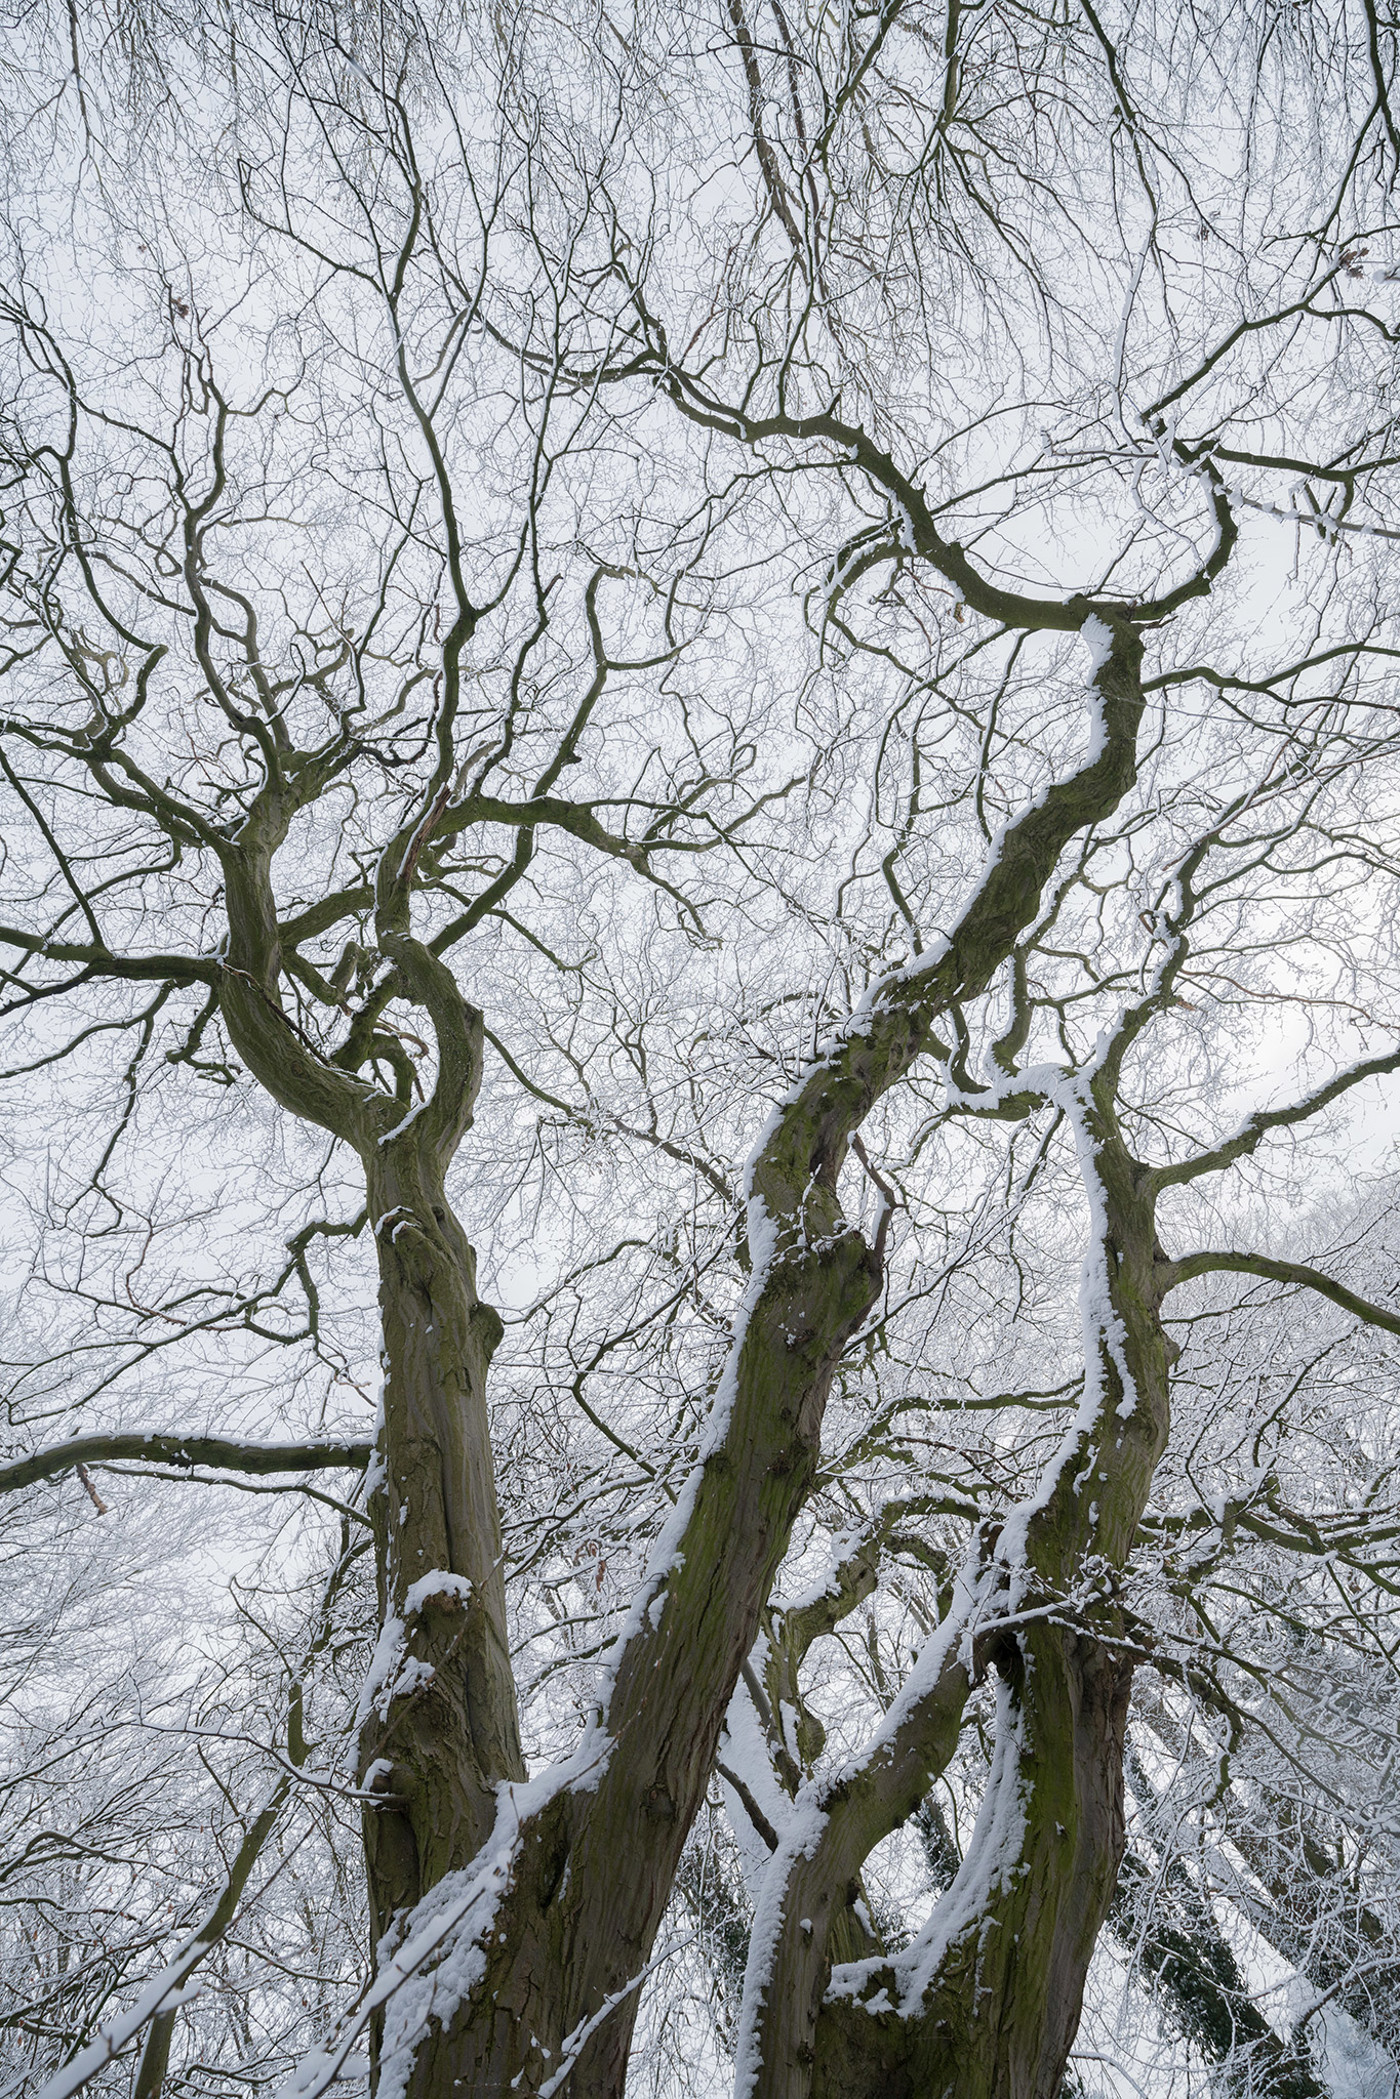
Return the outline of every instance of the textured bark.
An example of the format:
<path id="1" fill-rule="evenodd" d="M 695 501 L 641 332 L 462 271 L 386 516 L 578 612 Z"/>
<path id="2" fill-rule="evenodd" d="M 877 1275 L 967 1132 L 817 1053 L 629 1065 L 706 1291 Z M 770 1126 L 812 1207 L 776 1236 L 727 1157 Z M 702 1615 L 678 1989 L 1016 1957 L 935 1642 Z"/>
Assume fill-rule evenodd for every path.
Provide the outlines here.
<path id="1" fill-rule="evenodd" d="M 626 1993 L 580 2046 L 568 2089 L 574 2098 L 622 2089 L 640 1979 L 673 1888 L 682 1849 L 707 1786 L 729 1699 L 757 1632 L 760 1613 L 816 1466 L 822 1409 L 843 1343 L 864 1318 L 878 1289 L 879 1267 L 859 1234 L 850 1233 L 778 1265 L 753 1310 L 737 1369 L 729 1435 L 700 1470 L 682 1550 L 651 1610 L 648 1635 L 627 1643 L 602 1722 L 601 1771 L 558 1793 L 524 1828 L 509 1890 L 498 1912 L 482 1980 L 448 2022 L 416 2048 L 408 2089 L 415 2099 L 450 2091 L 493 2095 L 539 2087 L 557 2067 L 566 2042 L 618 1991 Z"/>
<path id="2" fill-rule="evenodd" d="M 501 1536 L 486 1406 L 486 1374 L 502 1329 L 499 1317 L 477 1294 L 474 1253 L 445 1196 L 445 1174 L 470 1123 L 481 1076 L 482 1016 L 462 998 L 449 969 L 409 932 L 407 883 L 429 819 L 418 819 L 384 853 L 378 897 L 377 937 L 396 990 L 428 1011 L 438 1057 L 434 1090 L 415 1106 L 391 1100 L 348 1067 L 322 1058 L 289 1021 L 280 1003 L 281 949 L 270 870 L 297 804 L 297 793 L 271 779 L 225 859 L 230 937 L 220 999 L 232 1039 L 260 1081 L 281 1104 L 353 1145 L 362 1161 L 379 1268 L 384 1400 L 370 1512 L 376 1530 L 381 1636 L 358 1739 L 360 1781 L 384 1803 L 365 1811 L 365 1841 L 371 1912 L 380 1955 L 392 1942 L 397 1923 L 446 1874 L 469 1863 L 493 1826 L 498 1781 L 523 1778 L 517 1709 L 506 1635 Z"/>
<path id="3" fill-rule="evenodd" d="M 387 2048 L 410 2099 L 565 2087 L 574 2099 L 612 2099 L 623 2087 L 638 1994 L 739 1675 L 819 1461 L 822 1417 L 835 1368 L 881 1287 L 881 1255 L 844 1221 L 836 1187 L 853 1131 L 931 1043 L 938 1015 L 984 992 L 1039 909 L 1044 888 L 1069 840 L 1112 812 L 1134 780 L 1142 702 L 1139 631 L 1119 610 L 1076 600 L 1031 623 L 1079 627 L 1094 611 L 1110 642 L 1097 670 L 1089 752 L 1079 769 L 1038 796 L 1009 827 L 942 949 L 878 988 L 856 1025 L 819 1058 L 781 1111 L 750 1172 L 755 1275 L 711 1446 L 681 1506 L 673 1549 L 614 1658 L 593 1769 L 560 1782 L 513 1833 L 511 1867 L 472 1978 L 441 1989 L 426 2027 L 396 2035 L 392 2013 L 371 2033 L 377 2078 Z M 482 1024 L 443 963 L 411 933 L 412 870 L 448 800 L 445 777 L 382 859 L 376 889 L 376 939 L 395 991 L 429 1014 L 438 1059 L 430 1098 L 392 1103 L 353 1068 L 368 1039 L 334 1063 L 322 1058 L 284 1015 L 270 862 L 307 787 L 271 779 L 225 857 L 230 937 L 220 996 L 234 1044 L 276 1100 L 352 1144 L 362 1158 L 380 1271 L 385 1379 L 383 1423 L 373 1492 L 383 1629 L 359 1737 L 361 1782 L 383 1803 L 366 1811 L 366 1854 L 379 1960 L 391 1955 L 422 1898 L 479 1856 L 496 1823 L 500 1782 L 524 1778 L 506 1639 L 501 1549 L 484 1385 L 500 1322 L 477 1296 L 472 1252 L 444 1197 L 445 1172 L 468 1127 L 480 1079 Z M 1019 1893 L 1049 1996 L 1018 2018 L 1012 2055 L 1042 2080 L 1076 2018 L 1083 1963 L 1116 1873 L 1119 1671 L 1088 1635 L 1040 1628 L 1004 1656 L 1035 1754 L 1058 1774 L 1041 1789 L 1064 1809 L 1027 1864 Z M 1120 1485 L 1043 1511 L 1030 1567 L 1053 1590 L 1070 1584 L 1089 1539 L 1111 1559 L 1126 1551 L 1160 1442 L 1155 1408 L 1143 1432 L 1130 1422 L 1105 1460 Z M 825 1905 L 819 1960 L 869 1944 L 851 1925 L 848 1874 Z M 928 1780 L 928 1744 L 912 1741 L 898 1768 L 900 1813 L 912 1812 Z M 968 1684 L 953 1673 L 941 1719 L 951 1745 Z M 875 1787 L 872 1828 L 890 1812 L 890 1789 Z M 1006 1990 L 1023 1963 L 1006 1954 Z"/>
<path id="4" fill-rule="evenodd" d="M 1084 765 L 1038 798 L 1010 826 L 941 953 L 880 987 L 854 1027 L 821 1056 L 784 1106 L 751 1168 L 751 1234 L 758 1243 L 750 1307 L 731 1360 L 715 1438 L 681 1506 L 672 1554 L 615 1657 L 593 1768 L 566 1781 L 512 1833 L 513 1862 L 471 1985 L 442 1990 L 428 2032 L 402 2042 L 412 2060 L 394 2064 L 412 2099 L 459 2093 L 495 2098 L 548 2083 L 578 2099 L 612 2099 L 622 2091 L 640 1985 L 711 1770 L 724 1718 L 797 1516 L 816 1473 L 825 1400 L 844 1347 L 873 1306 L 882 1279 L 879 1253 L 844 1221 L 836 1185 L 853 1131 L 933 1040 L 933 1021 L 953 1002 L 983 992 L 1038 909 L 1043 889 L 1069 839 L 1113 811 L 1134 779 L 1141 707 L 1140 639 L 1130 623 L 1112 614 L 1111 647 L 1096 676 L 1100 718 Z M 854 1951 L 842 1905 L 833 1905 L 834 1946 Z M 447 1815 L 466 1824 L 480 1794 L 462 1810 L 449 1789 Z M 913 1811 L 927 1781 L 919 1766 L 905 1812 Z M 441 1872 L 448 1853 L 435 1841 L 430 1855 Z M 407 1847 L 395 1871 L 409 1885 Z M 1084 1751 L 1085 1773 L 1107 1767 Z M 1143 1493 L 1156 1452 L 1141 1469 Z M 386 1846 L 387 1821 L 371 1841 Z M 401 1447 L 390 1472 L 412 1455 Z"/>
<path id="5" fill-rule="evenodd" d="M 96 1432 L 0 1465 L 0 1493 L 12 1491 L 85 1465 L 128 1462 L 214 1467 L 258 1476 L 325 1469 L 364 1470 L 371 1456 L 371 1444 L 338 1438 L 318 1438 L 299 1443 L 276 1444 L 199 1434 L 124 1432 Z"/>
<path id="6" fill-rule="evenodd" d="M 1124 1840 L 1122 1769 L 1132 1662 L 1110 1583 L 1086 1580 L 1089 1560 L 1121 1567 L 1130 1549 L 1168 1431 L 1170 1347 L 1159 1320 L 1165 1266 L 1156 1240 L 1153 1191 L 1117 1135 L 1107 1074 L 1081 1112 L 1107 1228 L 1095 1258 L 1109 1311 L 1096 1336 L 1098 1396 L 1094 1415 L 1061 1456 L 1051 1493 L 993 1554 L 991 1574 L 1004 1567 L 1001 1605 L 1013 1621 L 998 1636 L 993 1617 L 973 1651 L 973 1673 L 990 1660 L 1005 1686 L 992 1773 L 967 1862 L 915 1946 L 897 1960 L 861 1963 L 828 1995 L 836 1951 L 828 1929 L 854 1873 L 877 1841 L 913 1813 L 921 1790 L 950 1757 L 970 1683 L 960 1643 L 896 1737 L 905 1756 L 872 1756 L 856 1783 L 817 1799 L 825 1819 L 820 1839 L 794 1862 L 784 1893 L 781 1927 L 757 2024 L 756 2092 L 761 2099 L 894 2099 L 952 2092 L 965 2099 L 1058 2099 L 1079 2018 L 1087 1968 L 1116 1887 Z M 1058 1618 L 1015 1619 L 1064 1598 Z"/>
<path id="7" fill-rule="evenodd" d="M 496 1781 L 524 1777 L 514 1690 L 506 1639 L 502 1548 L 485 1398 L 487 1368 L 502 1327 L 497 1313 L 476 1296 L 474 1254 L 410 1128 L 381 1147 L 366 1173 L 379 1262 L 384 1371 L 381 1477 L 370 1504 L 379 1541 L 382 1681 L 374 1687 L 359 1743 L 361 1781 L 394 1803 L 366 1811 L 365 1828 L 371 1904 L 378 1936 L 449 1872 L 469 1863 L 493 1825 Z M 458 1577 L 434 1587 L 435 1575 Z"/>
<path id="8" fill-rule="evenodd" d="M 949 1943 L 918 2017 L 868 2011 L 852 1999 L 828 2002 L 817 2024 L 811 2090 L 816 2099 L 854 2099 L 866 2093 L 897 2099 L 956 2093 L 958 2099 L 1057 2099 L 1078 2022 L 1088 1962 L 1115 1885 L 1123 1841 L 1122 1758 L 1131 1670 L 1099 1642 L 1053 1626 L 1022 1632 L 1002 1662 L 1021 1745 L 983 1811 L 988 1820 L 1007 1814 L 1018 1798 L 1025 1812 L 1024 1835 L 1009 1856 L 986 1830 L 975 1834 L 970 1859 L 974 1874 L 980 1840 L 992 1848 L 973 1923 Z M 874 1967 L 864 1994 L 877 1997 L 895 1978 L 883 1964 Z"/>
<path id="9" fill-rule="evenodd" d="M 775 1957 L 766 1973 L 753 2068 L 756 2099 L 888 2099 L 957 2093 L 959 2099 L 1058 2099 L 1077 2026 L 1087 1968 L 1117 1885 L 1123 1848 L 1122 1769 L 1133 1654 L 1112 1578 L 1131 1550 L 1169 1430 L 1169 1373 L 1176 1351 L 1162 1326 L 1161 1301 L 1183 1276 L 1220 1264 L 1218 1255 L 1169 1260 L 1155 1236 L 1157 1194 L 1193 1169 L 1149 1169 L 1129 1154 L 1117 1126 L 1115 1103 L 1122 1056 L 1148 1014 L 1173 994 L 1170 960 L 1146 1002 L 1127 1017 L 1076 1105 L 1090 1191 L 1103 1226 L 1095 1274 L 1097 1399 L 1094 1417 L 1062 1452 L 1051 1491 L 997 1556 L 1005 1565 L 1004 1605 L 1012 1619 L 998 1639 L 984 1610 L 982 1643 L 1005 1686 L 996 1757 L 970 1855 L 915 1946 L 894 1960 L 865 1962 L 832 1978 L 837 1949 L 828 1925 L 868 1850 L 911 1813 L 907 1770 L 884 1752 L 833 1792 L 815 1796 L 825 1825 L 789 1871 Z M 1248 2007 L 1225 2036 L 1226 1996 L 1200 1987 L 1193 2002 L 1218 2055 L 1239 2038 L 1252 2043 L 1255 2075 L 1272 2089 L 1305 2095 L 1316 2087 L 1305 2050 L 1282 2043 Z M 954 1659 L 906 1717 L 899 1735 L 929 1776 L 950 1756 L 962 1689 Z M 1180 1998 L 1187 1972 L 1169 1946 L 1170 1982 Z M 1017 1624 L 1016 1615 L 1049 1606 L 1055 1616 Z M 1366 1317 L 1364 1300 L 1345 1306 Z"/>

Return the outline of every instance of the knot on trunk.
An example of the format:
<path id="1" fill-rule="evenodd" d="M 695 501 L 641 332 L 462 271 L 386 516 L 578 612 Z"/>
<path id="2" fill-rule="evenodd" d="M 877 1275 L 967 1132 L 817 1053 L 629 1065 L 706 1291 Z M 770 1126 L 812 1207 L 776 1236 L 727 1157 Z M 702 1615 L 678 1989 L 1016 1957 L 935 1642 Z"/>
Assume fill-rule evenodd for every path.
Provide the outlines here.
<path id="1" fill-rule="evenodd" d="M 496 1309 L 487 1302 L 479 1301 L 472 1307 L 470 1315 L 470 1326 L 481 1348 L 485 1362 L 489 1364 L 504 1334 L 504 1323 Z"/>
<path id="2" fill-rule="evenodd" d="M 448 1570 L 433 1569 L 413 1582 L 406 1593 L 403 1609 L 404 1622 L 428 1610 L 449 1615 L 459 1615 L 465 1612 L 472 1593 L 472 1583 L 464 1577 Z"/>

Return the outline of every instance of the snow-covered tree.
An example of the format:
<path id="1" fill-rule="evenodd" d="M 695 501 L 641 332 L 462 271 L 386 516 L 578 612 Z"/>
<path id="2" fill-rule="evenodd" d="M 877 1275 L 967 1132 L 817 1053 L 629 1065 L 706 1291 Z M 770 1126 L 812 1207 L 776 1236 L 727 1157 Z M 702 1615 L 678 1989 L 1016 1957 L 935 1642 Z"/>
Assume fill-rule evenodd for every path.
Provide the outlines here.
<path id="1" fill-rule="evenodd" d="M 6 1355 L 6 2067 L 15 2092 L 492 2094 L 739 2093 L 743 2099 L 1024 2099 L 1195 2086 L 1304 2099 L 1398 2074 L 1394 1611 L 1400 1530 L 1388 1083 L 1400 1067 L 1396 533 L 1395 29 L 1370 5 L 1030 9 L 1017 1 L 343 9 L 106 7 L 26 11 L 7 59 L 0 749 L 11 1310 Z"/>

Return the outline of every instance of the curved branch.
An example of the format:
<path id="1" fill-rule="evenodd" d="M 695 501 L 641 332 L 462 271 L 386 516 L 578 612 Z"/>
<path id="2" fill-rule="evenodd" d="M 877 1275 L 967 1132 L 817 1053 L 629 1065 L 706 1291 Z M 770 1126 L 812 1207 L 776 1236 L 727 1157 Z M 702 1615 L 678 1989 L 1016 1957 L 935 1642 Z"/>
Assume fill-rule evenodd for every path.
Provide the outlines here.
<path id="1" fill-rule="evenodd" d="M 1007 589 L 976 568 L 960 543 L 943 538 L 924 490 L 858 425 L 845 423 L 832 409 L 803 417 L 779 413 L 760 417 L 710 395 L 691 377 L 664 357 L 658 360 L 658 383 L 687 420 L 751 445 L 770 439 L 823 440 L 845 456 L 889 500 L 898 517 L 905 547 L 935 567 L 976 613 L 1010 627 L 1034 631 L 1078 631 L 1092 612 L 1111 618 L 1159 619 L 1194 597 L 1207 594 L 1233 553 L 1239 532 L 1223 482 L 1207 461 L 1192 462 L 1207 481 L 1216 531 L 1215 545 L 1186 579 L 1158 598 L 1133 603 L 1092 598 L 1078 592 L 1058 601 Z"/>
<path id="2" fill-rule="evenodd" d="M 636 1943 L 649 1945 L 688 1829 L 708 1781 L 725 1712 L 757 1633 L 762 1610 L 818 1466 L 823 1411 L 840 1355 L 879 1294 L 884 1264 L 842 1212 L 836 1184 L 848 1144 L 868 1112 L 927 1049 L 935 1019 L 954 1001 L 983 991 L 1039 909 L 1042 892 L 1070 838 L 1113 813 L 1136 780 L 1142 640 L 1131 623 L 1116 616 L 1094 675 L 1089 750 L 1074 772 L 1046 787 L 1002 832 L 952 930 L 914 965 L 877 981 L 774 1112 L 746 1171 L 753 1264 L 705 1442 L 604 1671 L 601 1721 L 580 1783 L 566 1766 L 546 1808 L 526 1824 L 522 1844 L 554 1844 L 567 1823 L 572 1886 L 561 1925 L 575 1949 L 570 2016 L 585 2017 L 624 1980 L 617 1950 L 591 1929 L 598 1888 L 644 1882 Z M 970 1672 L 955 1654 L 941 1671 L 918 1672 L 917 1691 L 893 1712 L 875 1758 L 840 1825 L 858 1850 L 867 1817 L 911 1812 L 960 1721 Z M 625 2059 L 626 2020 L 614 2021 L 598 2041 L 597 2062 Z M 519 1901 L 529 1903 L 534 1882 L 523 1874 Z"/>
<path id="3" fill-rule="evenodd" d="M 763 2066 L 810 2061 L 823 1994 L 830 1974 L 832 1940 L 858 1886 L 857 1875 L 877 1843 L 911 1816 L 955 1751 L 971 1687 L 984 1662 L 985 1637 L 969 1639 L 969 1597 L 933 1638 L 900 1697 L 864 1752 L 831 1778 L 810 1783 L 799 1800 L 790 1835 L 771 1863 L 756 1912 L 745 1984 L 745 2009 L 739 2044 L 740 2067 L 761 2084 Z"/>
<path id="4" fill-rule="evenodd" d="M 1285 1284 L 1311 1289 L 1363 1322 L 1400 1335 L 1400 1315 L 1363 1298 L 1310 1265 L 1236 1250 L 1204 1250 L 1170 1263 L 1164 1272 L 1163 1295 L 1199 1275 L 1214 1272 L 1242 1273 Z"/>

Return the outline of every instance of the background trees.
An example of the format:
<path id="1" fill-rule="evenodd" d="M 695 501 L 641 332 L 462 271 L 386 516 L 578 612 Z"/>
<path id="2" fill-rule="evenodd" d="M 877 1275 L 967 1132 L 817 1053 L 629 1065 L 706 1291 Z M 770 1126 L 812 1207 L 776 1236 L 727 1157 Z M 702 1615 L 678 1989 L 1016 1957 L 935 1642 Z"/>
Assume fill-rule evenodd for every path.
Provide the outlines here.
<path id="1" fill-rule="evenodd" d="M 842 14 L 581 14 L 28 18 L 17 37 L 10 124 L 5 743 L 13 1243 L 23 1247 L 12 1382 L 11 2058 L 24 2089 L 206 2090 L 373 2079 L 381 2091 L 686 2089 L 1036 2092 L 1177 2078 L 1300 2094 L 1393 2075 L 1393 1439 L 1384 1083 L 1396 1067 L 1393 836 L 1391 34 L 1377 16 L 897 7 Z"/>

